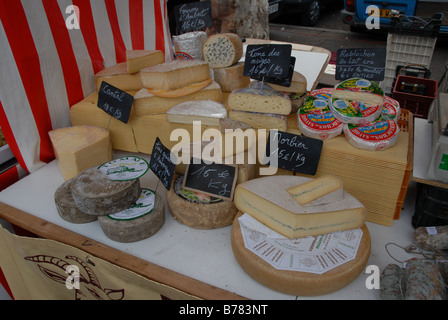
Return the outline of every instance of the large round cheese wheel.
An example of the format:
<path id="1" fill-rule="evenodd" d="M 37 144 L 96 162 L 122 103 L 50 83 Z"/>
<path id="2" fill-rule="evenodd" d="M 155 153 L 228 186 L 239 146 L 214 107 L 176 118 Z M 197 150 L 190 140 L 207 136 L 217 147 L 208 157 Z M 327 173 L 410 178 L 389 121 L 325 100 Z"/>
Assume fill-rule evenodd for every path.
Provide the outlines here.
<path id="1" fill-rule="evenodd" d="M 173 186 L 170 190 L 166 192 L 166 200 L 172 215 L 179 222 L 190 227 L 198 229 L 213 229 L 227 226 L 231 224 L 238 210 L 232 201 L 215 198 L 207 195 L 182 189 L 183 175 L 175 174 Z"/>
<path id="2" fill-rule="evenodd" d="M 70 187 L 74 179 L 66 180 L 62 185 L 60 185 L 57 189 L 54 195 L 55 204 L 59 215 L 63 219 L 69 222 L 79 224 L 92 222 L 97 220 L 97 216 L 86 214 L 79 209 L 74 200 L 71 191 Z"/>
<path id="3" fill-rule="evenodd" d="M 233 222 L 231 233 L 231 241 L 233 252 L 237 261 L 247 274 L 260 283 L 274 290 L 287 294 L 299 296 L 314 296 L 327 294 L 338 290 L 346 286 L 356 279 L 362 272 L 368 260 L 370 254 L 371 242 L 369 231 L 365 225 L 362 228 L 363 236 L 359 245 L 357 254 L 355 259 L 332 269 L 322 274 L 318 274 L 295 271 L 279 270 L 270 265 L 270 264 L 246 248 L 243 239 L 238 218 L 243 214 L 239 212 Z"/>
<path id="4" fill-rule="evenodd" d="M 109 180 L 98 168 L 94 167 L 81 172 L 74 180 L 71 186 L 71 191 L 75 202 L 79 209 L 84 213 L 98 216 L 111 214 L 119 212 L 131 206 L 138 198 L 141 192 L 139 179 L 134 179 L 125 181 Z"/>
<path id="5" fill-rule="evenodd" d="M 155 193 L 154 191 L 144 188 L 138 200 L 130 207 L 118 213 L 110 215 L 98 217 L 99 223 L 105 235 L 110 239 L 120 242 L 126 243 L 138 241 L 145 239 L 153 235 L 163 226 L 165 219 L 165 214 L 163 201 L 162 197 Z"/>

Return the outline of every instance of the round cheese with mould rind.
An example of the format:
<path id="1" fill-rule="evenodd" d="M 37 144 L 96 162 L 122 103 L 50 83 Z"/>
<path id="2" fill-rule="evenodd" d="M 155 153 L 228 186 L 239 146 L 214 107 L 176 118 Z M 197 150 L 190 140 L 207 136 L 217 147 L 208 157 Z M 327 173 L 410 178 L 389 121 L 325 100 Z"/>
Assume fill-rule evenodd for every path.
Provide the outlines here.
<path id="1" fill-rule="evenodd" d="M 332 88 L 322 88 L 311 92 L 306 98 L 304 103 L 297 113 L 298 122 L 298 126 L 301 132 L 306 136 L 317 139 L 325 140 L 333 138 L 341 134 L 343 125 L 339 120 L 335 118 L 330 109 L 329 105 L 329 101 L 331 98 Z"/>
<path id="2" fill-rule="evenodd" d="M 175 174 L 173 187 L 166 192 L 166 200 L 171 213 L 176 220 L 185 225 L 197 229 L 215 229 L 231 225 L 234 218 L 238 210 L 232 201 L 217 198 L 197 192 L 186 190 L 182 188 L 183 176 Z"/>
<path id="3" fill-rule="evenodd" d="M 69 222 L 79 224 L 87 223 L 92 222 L 97 220 L 97 216 L 86 214 L 79 209 L 74 200 L 71 191 L 70 187 L 74 179 L 71 179 L 66 181 L 61 185 L 57 189 L 54 196 L 55 203 L 59 216 L 63 219 Z"/>
<path id="4" fill-rule="evenodd" d="M 84 213 L 98 216 L 116 213 L 126 209 L 134 203 L 138 198 L 140 194 L 140 180 L 136 179 L 124 181 L 116 181 L 108 179 L 96 166 L 81 172 L 74 180 L 71 186 L 71 191 L 75 202 L 79 209 Z"/>
<path id="5" fill-rule="evenodd" d="M 155 234 L 163 225 L 165 221 L 165 211 L 162 197 L 151 190 L 146 188 L 142 188 L 139 198 L 135 203 L 128 208 L 120 212 L 105 216 L 98 217 L 98 221 L 105 235 L 110 239 L 119 242 L 127 243 L 139 241 L 147 238 Z"/>
<path id="6" fill-rule="evenodd" d="M 246 248 L 244 242 L 238 219 L 243 213 L 239 212 L 233 222 L 231 233 L 231 243 L 233 252 L 236 259 L 239 264 L 246 273 L 256 281 L 273 290 L 287 294 L 298 296 L 316 296 L 328 294 L 339 290 L 345 287 L 355 280 L 362 272 L 365 267 L 370 255 L 371 245 L 371 240 L 368 228 L 364 225 L 361 229 L 363 234 L 355 259 L 347 262 L 322 274 L 309 273 L 296 271 L 282 270 L 277 269 L 260 257 Z"/>
<path id="7" fill-rule="evenodd" d="M 379 151 L 387 149 L 394 145 L 398 140 L 400 129 L 396 121 L 392 120 L 381 120 L 381 119 L 368 125 L 361 125 L 345 124 L 343 130 L 346 138 L 348 142 L 357 148 L 372 151 Z"/>

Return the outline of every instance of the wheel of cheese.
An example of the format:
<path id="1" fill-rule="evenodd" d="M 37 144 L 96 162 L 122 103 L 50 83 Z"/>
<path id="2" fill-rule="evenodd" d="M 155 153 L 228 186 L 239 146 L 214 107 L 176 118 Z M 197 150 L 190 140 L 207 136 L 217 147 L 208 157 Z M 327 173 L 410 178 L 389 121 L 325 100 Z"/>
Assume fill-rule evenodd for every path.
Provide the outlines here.
<path id="1" fill-rule="evenodd" d="M 382 120 L 393 120 L 397 122 L 401 114 L 401 112 L 400 103 L 396 100 L 387 96 L 386 95 L 381 115 Z"/>
<path id="2" fill-rule="evenodd" d="M 121 181 L 116 181 L 108 179 L 98 168 L 94 167 L 81 172 L 74 180 L 71 186 L 71 191 L 75 202 L 79 209 L 84 213 L 98 216 L 116 213 L 126 209 L 134 203 L 138 198 L 140 194 L 140 180 L 136 179 Z"/>
<path id="3" fill-rule="evenodd" d="M 333 138 L 342 133 L 343 124 L 334 116 L 330 109 L 329 102 L 333 88 L 322 88 L 311 92 L 306 98 L 303 105 L 297 113 L 298 125 L 300 130 L 304 135 L 312 138 L 324 140 Z"/>
<path id="4" fill-rule="evenodd" d="M 234 218 L 238 210 L 232 201 L 211 197 L 207 195 L 182 189 L 183 175 L 175 175 L 173 186 L 170 190 L 166 192 L 166 198 L 168 206 L 174 218 L 181 223 L 190 227 L 198 229 L 214 229 L 226 226 L 231 225 Z"/>
<path id="5" fill-rule="evenodd" d="M 369 258 L 371 246 L 371 241 L 369 232 L 365 224 L 362 228 L 363 235 L 355 259 L 347 262 L 328 271 L 322 274 L 317 274 L 297 271 L 279 270 L 274 267 L 254 253 L 247 249 L 245 246 L 238 219 L 243 213 L 239 212 L 233 222 L 231 233 L 231 243 L 233 252 L 237 261 L 245 272 L 256 281 L 271 289 L 287 294 L 299 296 L 315 296 L 327 294 L 339 290 L 348 285 L 358 277 L 362 272 Z"/>
<path id="6" fill-rule="evenodd" d="M 119 242 L 127 243 L 139 241 L 147 238 L 155 234 L 163 225 L 165 221 L 165 214 L 163 201 L 162 197 L 157 194 L 153 191 L 149 189 L 143 188 L 139 198 L 132 206 L 120 212 L 110 215 L 98 217 L 98 221 L 105 235 L 110 239 Z"/>
<path id="7" fill-rule="evenodd" d="M 394 145 L 398 139 L 400 130 L 398 124 L 393 120 L 383 120 L 379 120 L 364 126 L 361 125 L 345 124 L 343 130 L 347 141 L 357 148 L 373 151 L 378 151 L 387 149 Z"/>
<path id="8" fill-rule="evenodd" d="M 211 35 L 203 45 L 203 54 L 204 60 L 208 63 L 211 68 L 220 68 L 229 67 L 237 63 L 241 58 L 243 54 L 243 46 L 241 38 L 237 34 L 231 33 L 224 33 L 220 34 Z"/>
<path id="9" fill-rule="evenodd" d="M 76 204 L 73 198 L 70 187 L 74 179 L 71 179 L 66 181 L 61 185 L 57 189 L 54 196 L 55 203 L 58 213 L 62 219 L 72 223 L 80 224 L 92 222 L 97 220 L 97 216 L 86 214 L 81 211 Z"/>

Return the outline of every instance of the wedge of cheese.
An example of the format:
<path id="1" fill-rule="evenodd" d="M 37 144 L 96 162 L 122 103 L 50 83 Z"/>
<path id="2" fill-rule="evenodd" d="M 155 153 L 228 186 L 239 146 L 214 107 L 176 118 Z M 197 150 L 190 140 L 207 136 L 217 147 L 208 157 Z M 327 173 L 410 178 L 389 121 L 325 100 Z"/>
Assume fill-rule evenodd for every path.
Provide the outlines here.
<path id="1" fill-rule="evenodd" d="M 96 74 L 95 74 L 94 78 L 97 90 L 99 90 L 103 81 L 104 81 L 122 90 L 127 91 L 137 91 L 143 88 L 139 72 L 133 74 L 129 74 L 127 70 L 127 62 L 123 62 L 106 68 Z"/>
<path id="2" fill-rule="evenodd" d="M 207 100 L 202 100 L 200 101 L 187 101 L 179 104 L 173 107 L 166 112 L 167 120 L 172 123 L 191 124 L 195 121 L 201 121 L 201 124 L 205 126 L 220 126 L 220 119 L 227 117 L 227 111 L 225 107 L 221 104 L 213 101 Z"/>
<path id="3" fill-rule="evenodd" d="M 330 175 L 325 175 L 288 189 L 287 190 L 292 196 L 300 205 L 305 206 L 325 204 L 333 202 L 343 200 L 343 182 L 338 178 L 334 176 Z"/>
<path id="4" fill-rule="evenodd" d="M 239 210 L 250 215 L 275 231 L 291 239 L 324 234 L 339 231 L 357 228 L 364 225 L 366 217 L 366 208 L 355 198 L 345 191 L 343 199 L 326 204 L 311 206 L 301 206 L 291 195 L 287 190 L 309 181 L 310 178 L 298 176 L 284 176 L 278 175 L 259 178 L 251 180 L 237 186 L 234 197 L 235 203 Z"/>
<path id="5" fill-rule="evenodd" d="M 157 90 L 172 90 L 180 88 L 203 81 L 210 79 L 210 67 L 206 62 L 197 60 L 175 60 L 156 65 L 151 67 L 145 68 L 140 71 L 141 81 L 144 87 Z"/>
<path id="6" fill-rule="evenodd" d="M 108 162 L 112 159 L 112 145 L 110 136 L 108 130 L 99 127 L 83 125 L 56 129 L 48 132 L 55 152 L 55 156 L 61 173 L 65 180 L 73 178 L 86 169 Z"/>
<path id="7" fill-rule="evenodd" d="M 215 81 L 221 86 L 221 91 L 231 92 L 238 89 L 244 88 L 249 86 L 250 82 L 250 77 L 243 75 L 244 69 L 244 62 L 239 62 L 229 67 L 221 68 L 214 68 L 213 71 Z"/>
<path id="8" fill-rule="evenodd" d="M 163 63 L 165 59 L 163 52 L 160 50 L 127 50 L 126 53 L 127 71 L 130 75 L 138 72 L 142 69 L 148 67 L 158 64 Z"/>
<path id="9" fill-rule="evenodd" d="M 223 99 L 221 89 L 218 83 L 214 81 L 211 84 L 199 91 L 183 96 L 166 98 L 157 96 L 152 94 L 145 88 L 138 91 L 134 96 L 134 105 L 133 103 L 134 111 L 136 116 L 165 113 L 171 108 L 178 104 L 188 101 L 210 100 L 221 104 Z"/>

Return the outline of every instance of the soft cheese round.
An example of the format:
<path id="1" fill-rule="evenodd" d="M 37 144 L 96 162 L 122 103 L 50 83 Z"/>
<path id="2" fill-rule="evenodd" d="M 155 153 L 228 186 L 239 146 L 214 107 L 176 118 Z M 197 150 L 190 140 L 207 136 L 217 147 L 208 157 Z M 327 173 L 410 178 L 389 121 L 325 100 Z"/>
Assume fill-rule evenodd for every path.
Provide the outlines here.
<path id="1" fill-rule="evenodd" d="M 57 189 L 54 196 L 55 204 L 59 215 L 63 219 L 69 222 L 79 224 L 92 222 L 97 220 L 97 216 L 86 214 L 79 209 L 74 200 L 71 191 L 70 187 L 74 179 L 71 179 L 66 181 L 61 185 Z"/>
<path id="2" fill-rule="evenodd" d="M 166 192 L 166 198 L 168 206 L 174 218 L 181 223 L 190 227 L 198 229 L 214 229 L 230 225 L 232 222 L 238 210 L 232 201 L 225 200 L 209 196 L 198 192 L 194 192 L 182 189 L 183 175 L 175 174 L 173 186 L 170 190 Z"/>
<path id="3" fill-rule="evenodd" d="M 378 151 L 387 149 L 394 145 L 398 140 L 400 129 L 396 121 L 392 120 L 385 120 L 379 119 L 378 121 L 365 125 L 344 124 L 343 132 L 346 138 L 351 144 L 357 148 L 373 151 Z"/>
<path id="4" fill-rule="evenodd" d="M 138 200 L 128 208 L 118 213 L 105 216 L 98 217 L 98 221 L 105 235 L 110 239 L 119 242 L 128 243 L 143 240 L 155 234 L 163 226 L 165 219 L 165 212 L 162 197 L 149 189 L 143 188 Z"/>
<path id="5" fill-rule="evenodd" d="M 71 186 L 71 191 L 75 202 L 79 209 L 84 213 L 98 216 L 111 214 L 119 212 L 131 206 L 138 198 L 140 194 L 140 180 L 136 179 L 125 181 L 114 181 L 109 179 L 96 167 L 81 172 L 74 180 Z"/>
<path id="6" fill-rule="evenodd" d="M 231 242 L 234 255 L 239 264 L 246 273 L 256 281 L 274 290 L 288 294 L 298 296 L 315 296 L 327 294 L 339 290 L 353 282 L 363 271 L 370 255 L 371 245 L 371 241 L 369 232 L 366 226 L 362 226 L 363 235 L 355 259 L 347 262 L 322 274 L 317 274 L 297 271 L 281 270 L 277 269 L 260 257 L 246 248 L 244 242 L 238 219 L 243 213 L 239 212 L 233 222 L 231 233 Z"/>
<path id="7" fill-rule="evenodd" d="M 297 113 L 298 122 L 298 126 L 300 130 L 304 135 L 312 138 L 324 140 L 332 138 L 342 133 L 342 124 L 332 113 L 330 109 L 329 102 L 333 88 L 322 88 L 311 92 L 306 98 L 303 105 Z"/>

